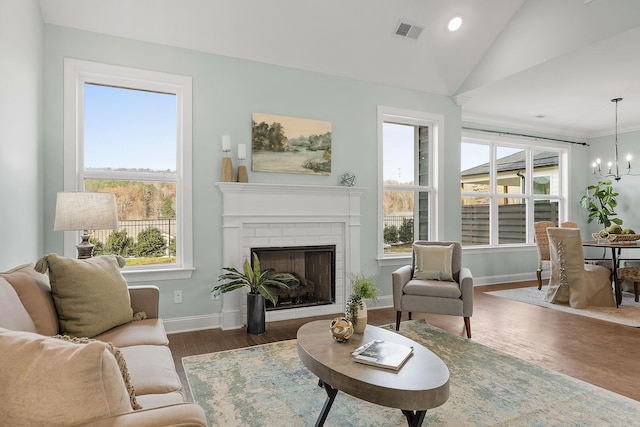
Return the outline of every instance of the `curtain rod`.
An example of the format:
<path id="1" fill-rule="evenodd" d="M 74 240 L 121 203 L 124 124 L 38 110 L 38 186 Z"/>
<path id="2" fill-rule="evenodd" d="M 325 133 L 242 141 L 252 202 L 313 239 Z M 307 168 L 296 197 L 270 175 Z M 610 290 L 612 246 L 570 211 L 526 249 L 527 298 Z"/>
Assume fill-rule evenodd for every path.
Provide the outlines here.
<path id="1" fill-rule="evenodd" d="M 537 139 L 542 139 L 552 141 L 574 144 L 585 146 L 589 146 L 589 144 L 585 142 L 573 141 L 566 140 L 546 137 L 523 134 L 504 131 L 500 131 L 483 129 L 477 128 L 467 127 L 463 126 L 462 129 L 465 130 L 476 131 L 496 134 L 523 137 Z"/>

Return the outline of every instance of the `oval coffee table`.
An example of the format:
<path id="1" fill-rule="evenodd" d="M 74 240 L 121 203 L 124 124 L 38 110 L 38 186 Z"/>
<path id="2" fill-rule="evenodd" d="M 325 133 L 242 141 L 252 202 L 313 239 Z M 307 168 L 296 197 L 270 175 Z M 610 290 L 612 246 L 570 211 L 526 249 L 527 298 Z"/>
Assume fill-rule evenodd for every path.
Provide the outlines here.
<path id="1" fill-rule="evenodd" d="M 442 360 L 432 352 L 418 343 L 392 331 L 369 325 L 363 334 L 354 334 L 346 343 L 335 342 L 330 331 L 330 320 L 321 320 L 305 324 L 297 331 L 297 350 L 302 363 L 319 378 L 319 385 L 325 389 L 327 398 L 315 426 L 322 426 L 330 410 L 338 390 L 363 400 L 384 406 L 401 409 L 410 426 L 420 426 L 425 417 L 426 411 L 444 404 L 449 396 L 449 370 Z M 358 363 L 353 360 L 350 353 L 360 346 L 375 339 L 413 346 L 414 353 L 398 371 L 391 370 Z"/>

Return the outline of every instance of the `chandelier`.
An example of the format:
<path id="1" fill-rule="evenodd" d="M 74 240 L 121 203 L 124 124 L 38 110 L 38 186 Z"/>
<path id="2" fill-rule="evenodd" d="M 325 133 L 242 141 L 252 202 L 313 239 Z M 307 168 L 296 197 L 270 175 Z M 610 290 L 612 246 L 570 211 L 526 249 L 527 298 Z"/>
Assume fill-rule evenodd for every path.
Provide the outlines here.
<path id="1" fill-rule="evenodd" d="M 595 162 L 592 163 L 593 175 L 599 178 L 613 178 L 618 182 L 621 178 L 618 157 L 618 103 L 624 98 L 615 98 L 610 101 L 616 103 L 615 112 L 615 145 L 614 162 L 608 162 L 607 166 L 608 168 L 607 173 L 603 173 L 600 158 L 597 158 Z M 631 166 L 630 162 L 632 158 L 630 154 L 627 154 L 626 159 L 626 172 L 624 175 L 636 176 L 638 174 L 631 174 Z"/>

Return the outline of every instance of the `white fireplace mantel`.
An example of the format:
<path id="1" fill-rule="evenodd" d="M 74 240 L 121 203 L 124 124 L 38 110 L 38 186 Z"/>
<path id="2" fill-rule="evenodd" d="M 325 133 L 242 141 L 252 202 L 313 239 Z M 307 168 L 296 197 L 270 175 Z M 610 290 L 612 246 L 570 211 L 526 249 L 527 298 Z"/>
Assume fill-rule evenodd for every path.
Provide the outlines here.
<path id="1" fill-rule="evenodd" d="M 320 244 L 336 244 L 336 303 L 331 305 L 271 311 L 267 313 L 267 321 L 280 320 L 343 312 L 347 298 L 351 292 L 348 274 L 360 272 L 360 231 L 361 219 L 360 200 L 365 188 L 354 187 L 240 183 L 218 182 L 217 185 L 222 194 L 222 231 L 223 265 L 241 269 L 244 260 L 250 256 L 250 249 L 255 247 L 300 246 Z M 246 292 L 235 291 L 223 295 L 222 329 L 238 329 L 246 322 Z"/>

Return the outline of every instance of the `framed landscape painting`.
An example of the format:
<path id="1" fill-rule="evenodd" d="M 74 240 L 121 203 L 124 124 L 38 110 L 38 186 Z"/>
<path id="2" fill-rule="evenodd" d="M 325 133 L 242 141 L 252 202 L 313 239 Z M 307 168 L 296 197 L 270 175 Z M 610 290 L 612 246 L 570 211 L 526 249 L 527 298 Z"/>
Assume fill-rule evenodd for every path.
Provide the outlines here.
<path id="1" fill-rule="evenodd" d="M 331 175 L 331 122 L 293 117 L 259 113 L 252 113 L 252 171 L 263 172 L 295 173 L 325 175 Z"/>

